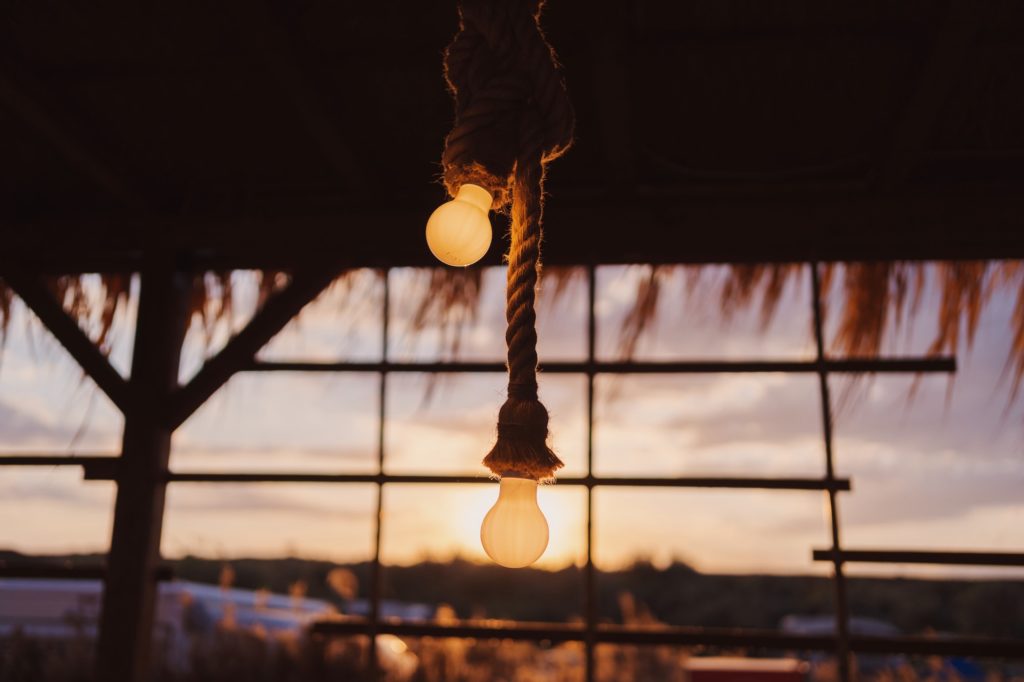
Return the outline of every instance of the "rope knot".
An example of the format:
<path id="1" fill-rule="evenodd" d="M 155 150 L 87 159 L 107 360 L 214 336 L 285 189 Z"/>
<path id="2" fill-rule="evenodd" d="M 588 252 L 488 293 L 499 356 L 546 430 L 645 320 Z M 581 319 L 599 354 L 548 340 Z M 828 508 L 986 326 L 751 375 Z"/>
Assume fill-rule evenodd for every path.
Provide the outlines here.
<path id="1" fill-rule="evenodd" d="M 514 381 L 510 380 L 508 384 L 507 394 L 510 399 L 523 400 L 538 400 L 538 386 L 536 381 L 531 382 L 527 381 Z"/>
<path id="2" fill-rule="evenodd" d="M 463 0 L 459 6 L 460 29 L 445 53 L 445 75 L 456 104 L 455 123 L 446 140 L 443 161 L 445 185 L 452 196 L 468 181 L 492 191 L 497 209 L 506 207 L 513 198 L 512 183 L 524 158 L 536 157 L 536 163 L 545 163 L 563 154 L 573 141 L 574 113 L 566 92 L 560 66 L 539 25 L 543 3 L 536 0 Z"/>
<path id="3" fill-rule="evenodd" d="M 574 116 L 564 85 L 560 66 L 538 23 L 544 0 L 462 0 L 459 8 L 461 28 L 445 52 L 445 75 L 455 101 L 455 125 L 446 140 L 442 159 L 445 185 L 452 197 L 468 181 L 492 192 L 495 210 L 511 206 L 511 244 L 507 259 L 506 314 L 509 382 L 508 398 L 499 413 L 497 442 L 483 462 L 496 474 L 513 470 L 538 479 L 549 479 L 563 463 L 547 445 L 548 412 L 537 396 L 537 371 L 535 295 L 539 277 L 544 165 L 567 151 L 573 140 Z"/>
<path id="4" fill-rule="evenodd" d="M 545 441 L 548 435 L 548 431 L 546 425 L 542 428 L 535 424 L 504 423 L 499 421 L 497 429 L 499 439 L 510 439 L 528 441 L 534 440 Z"/>

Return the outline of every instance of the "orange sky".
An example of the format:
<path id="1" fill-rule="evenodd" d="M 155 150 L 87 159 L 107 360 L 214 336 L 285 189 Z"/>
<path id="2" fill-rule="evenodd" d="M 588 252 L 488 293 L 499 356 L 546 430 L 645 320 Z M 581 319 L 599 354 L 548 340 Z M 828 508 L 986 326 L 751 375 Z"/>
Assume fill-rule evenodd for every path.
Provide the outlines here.
<path id="1" fill-rule="evenodd" d="M 850 546 L 1014 550 L 1024 546 L 1022 434 L 1019 406 L 1003 417 L 1007 394 L 999 388 L 1010 302 L 986 313 L 974 351 L 965 356 L 948 406 L 945 377 L 926 377 L 914 402 L 906 400 L 913 377 L 886 377 L 867 382 L 839 413 L 836 444 L 839 473 L 853 477 L 854 492 L 841 498 L 845 542 Z M 814 377 L 777 375 L 598 377 L 595 473 L 607 475 L 821 475 L 824 466 Z M 697 490 L 599 489 L 595 494 L 595 558 L 601 568 L 615 568 L 642 556 L 663 563 L 679 557 L 707 571 L 785 573 L 824 570 L 810 561 L 810 551 L 828 542 L 822 496 L 813 492 Z M 171 466 L 179 470 L 372 471 L 376 460 L 376 375 L 246 375 L 238 376 L 176 434 Z M 275 556 L 290 554 L 350 561 L 370 557 L 375 490 L 371 485 L 173 484 L 169 492 L 163 547 L 166 555 Z M 18 311 L 12 323 L 0 375 L 0 448 L 9 451 L 117 451 L 121 419 L 43 331 Z M 424 376 L 395 374 L 388 382 L 387 472 L 485 474 L 478 462 L 490 443 L 503 388 L 502 375 L 447 376 L 429 394 Z M 109 536 L 113 485 L 81 481 L 78 470 L 39 469 L 0 470 L 0 546 L 35 552 L 103 549 Z M 756 313 L 740 317 L 724 327 L 709 297 L 684 297 L 682 276 L 666 299 L 661 322 L 639 351 L 644 358 L 808 357 L 807 287 L 792 287 L 774 323 L 762 333 Z M 385 488 L 382 557 L 387 562 L 408 563 L 424 557 L 485 559 L 478 541 L 479 522 L 496 495 L 496 486 L 391 486 Z M 375 359 L 380 349 L 379 288 L 367 273 L 354 305 L 342 306 L 340 290 L 323 297 L 265 351 L 267 357 Z M 573 476 L 585 470 L 585 382 L 581 376 L 543 376 L 541 394 L 551 411 L 554 442 Z M 583 561 L 585 489 L 557 485 L 540 490 L 540 502 L 551 524 L 551 542 L 541 566 L 556 567 Z M 583 288 L 581 281 L 556 303 L 542 298 L 540 352 L 544 359 L 580 359 L 585 350 Z M 642 271 L 608 267 L 599 276 L 599 354 L 614 358 L 620 322 Z M 404 289 L 418 285 L 416 272 L 393 272 L 392 359 L 433 359 L 439 355 L 437 329 L 412 336 Z M 502 359 L 501 271 L 494 270 L 485 279 L 484 307 L 464 339 L 465 359 Z M 891 340 L 892 353 L 921 353 L 931 338 L 927 327 Z M 202 348 L 192 336 L 184 372 L 194 371 Z M 113 357 L 123 370 L 129 353 L 121 342 Z M 130 337 L 131 315 L 121 322 L 120 340 Z"/>

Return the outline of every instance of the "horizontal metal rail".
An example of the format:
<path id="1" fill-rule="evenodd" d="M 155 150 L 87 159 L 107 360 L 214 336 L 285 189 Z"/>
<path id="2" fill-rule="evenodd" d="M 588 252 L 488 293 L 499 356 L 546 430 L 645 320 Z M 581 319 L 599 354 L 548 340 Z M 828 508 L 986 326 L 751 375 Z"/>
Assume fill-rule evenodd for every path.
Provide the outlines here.
<path id="1" fill-rule="evenodd" d="M 849 479 L 840 479 L 832 481 L 816 478 L 679 477 L 564 477 L 556 480 L 558 486 L 613 487 L 712 488 L 791 490 L 807 490 L 816 491 L 832 489 L 848 492 L 851 488 Z M 236 482 L 245 483 L 363 483 L 386 484 L 476 484 L 493 483 L 495 479 L 478 476 L 436 475 L 289 473 L 230 473 L 185 472 L 168 474 L 169 482 L 218 483 Z M 90 478 L 87 470 L 86 479 Z"/>
<path id="2" fill-rule="evenodd" d="M 492 483 L 493 478 L 469 475 L 392 474 L 355 474 L 308 472 L 168 472 L 166 480 L 170 482 L 241 483 L 430 484 L 459 484 Z M 852 489 L 849 479 L 829 480 L 818 478 L 726 477 L 617 477 L 585 476 L 558 478 L 557 483 L 562 486 L 609 487 L 717 488 L 736 489 L 803 490 L 827 490 L 848 491 Z M 12 457 L 0 457 L 0 465 L 31 466 L 83 466 L 85 480 L 115 480 L 118 458 L 109 456 L 16 456 Z"/>
<path id="3" fill-rule="evenodd" d="M 56 455 L 46 454 L 34 455 L 19 454 L 15 455 L 0 455 L 0 466 L 86 466 L 116 462 L 118 458 L 116 455 Z"/>
<path id="4" fill-rule="evenodd" d="M 948 551 L 861 550 L 846 550 L 836 551 L 828 549 L 813 550 L 813 560 L 830 562 L 839 561 L 846 563 L 877 563 L 990 566 L 1024 566 L 1024 553 L 1002 552 Z"/>
<path id="5" fill-rule="evenodd" d="M 60 579 L 73 580 L 102 580 L 106 575 L 106 567 L 102 565 L 82 566 L 69 566 L 57 564 L 29 562 L 17 562 L 12 564 L 0 564 L 0 578 Z M 156 580 L 161 581 L 171 581 L 174 577 L 173 569 L 169 566 L 162 566 L 157 569 Z"/>
<path id="6" fill-rule="evenodd" d="M 550 362 L 541 364 L 540 371 L 555 374 L 659 374 L 760 373 L 816 373 L 822 370 L 841 373 L 903 373 L 956 372 L 956 357 L 943 356 L 932 358 L 842 358 L 828 359 L 821 363 L 816 360 L 743 361 L 721 360 L 668 361 Z M 242 370 L 253 372 L 428 373 L 505 373 L 507 368 L 504 362 L 341 362 L 266 361 L 255 360 Z"/>
<path id="7" fill-rule="evenodd" d="M 774 631 L 738 629 L 674 627 L 654 628 L 633 628 L 618 626 L 601 626 L 592 633 L 592 641 L 599 643 L 646 645 L 710 646 L 736 648 L 835 651 L 836 637 L 800 635 Z M 581 626 L 545 623 L 521 623 L 501 625 L 410 623 L 384 621 L 377 626 L 377 633 L 409 637 L 438 637 L 558 642 L 585 642 L 589 636 L 587 630 Z M 909 636 L 877 637 L 851 636 L 850 641 L 851 650 L 863 653 L 996 657 L 1024 659 L 1024 641 L 1004 639 L 971 637 Z M 366 635 L 368 624 L 361 621 L 319 621 L 312 626 L 312 633 L 332 637 Z"/>

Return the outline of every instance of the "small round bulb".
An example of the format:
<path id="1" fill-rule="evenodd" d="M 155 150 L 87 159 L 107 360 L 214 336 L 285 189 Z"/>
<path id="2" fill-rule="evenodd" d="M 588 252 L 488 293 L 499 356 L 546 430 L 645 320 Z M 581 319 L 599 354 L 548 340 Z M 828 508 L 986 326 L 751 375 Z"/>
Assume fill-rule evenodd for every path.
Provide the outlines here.
<path id="1" fill-rule="evenodd" d="M 481 528 L 481 542 L 488 556 L 498 564 L 511 568 L 521 568 L 531 564 L 541 557 L 547 547 L 549 536 L 548 524 L 537 503 L 538 481 L 531 479 L 505 476 L 501 478 L 498 499 L 484 518 Z"/>
<path id="2" fill-rule="evenodd" d="M 431 252 L 443 263 L 453 266 L 468 266 L 478 261 L 486 254 L 493 236 L 488 214 L 492 204 L 492 195 L 480 186 L 467 183 L 461 186 L 454 199 L 438 207 L 429 217 L 426 228 L 426 239 Z"/>

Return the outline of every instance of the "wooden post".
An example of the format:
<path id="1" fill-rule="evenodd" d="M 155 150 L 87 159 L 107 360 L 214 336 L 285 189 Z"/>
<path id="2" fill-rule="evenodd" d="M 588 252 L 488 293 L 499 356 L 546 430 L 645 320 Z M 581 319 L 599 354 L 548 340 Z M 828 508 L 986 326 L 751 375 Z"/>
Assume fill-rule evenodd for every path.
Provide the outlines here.
<path id="1" fill-rule="evenodd" d="M 187 279 L 175 270 L 170 262 L 150 263 L 141 275 L 141 290 L 129 389 L 130 400 L 125 415 L 122 455 L 117 474 L 117 493 L 100 623 L 97 656 L 97 681 L 140 682 L 149 677 L 149 662 L 157 587 L 157 574 L 168 461 L 173 430 L 166 417 L 170 396 L 178 384 L 180 353 L 186 328 Z"/>

